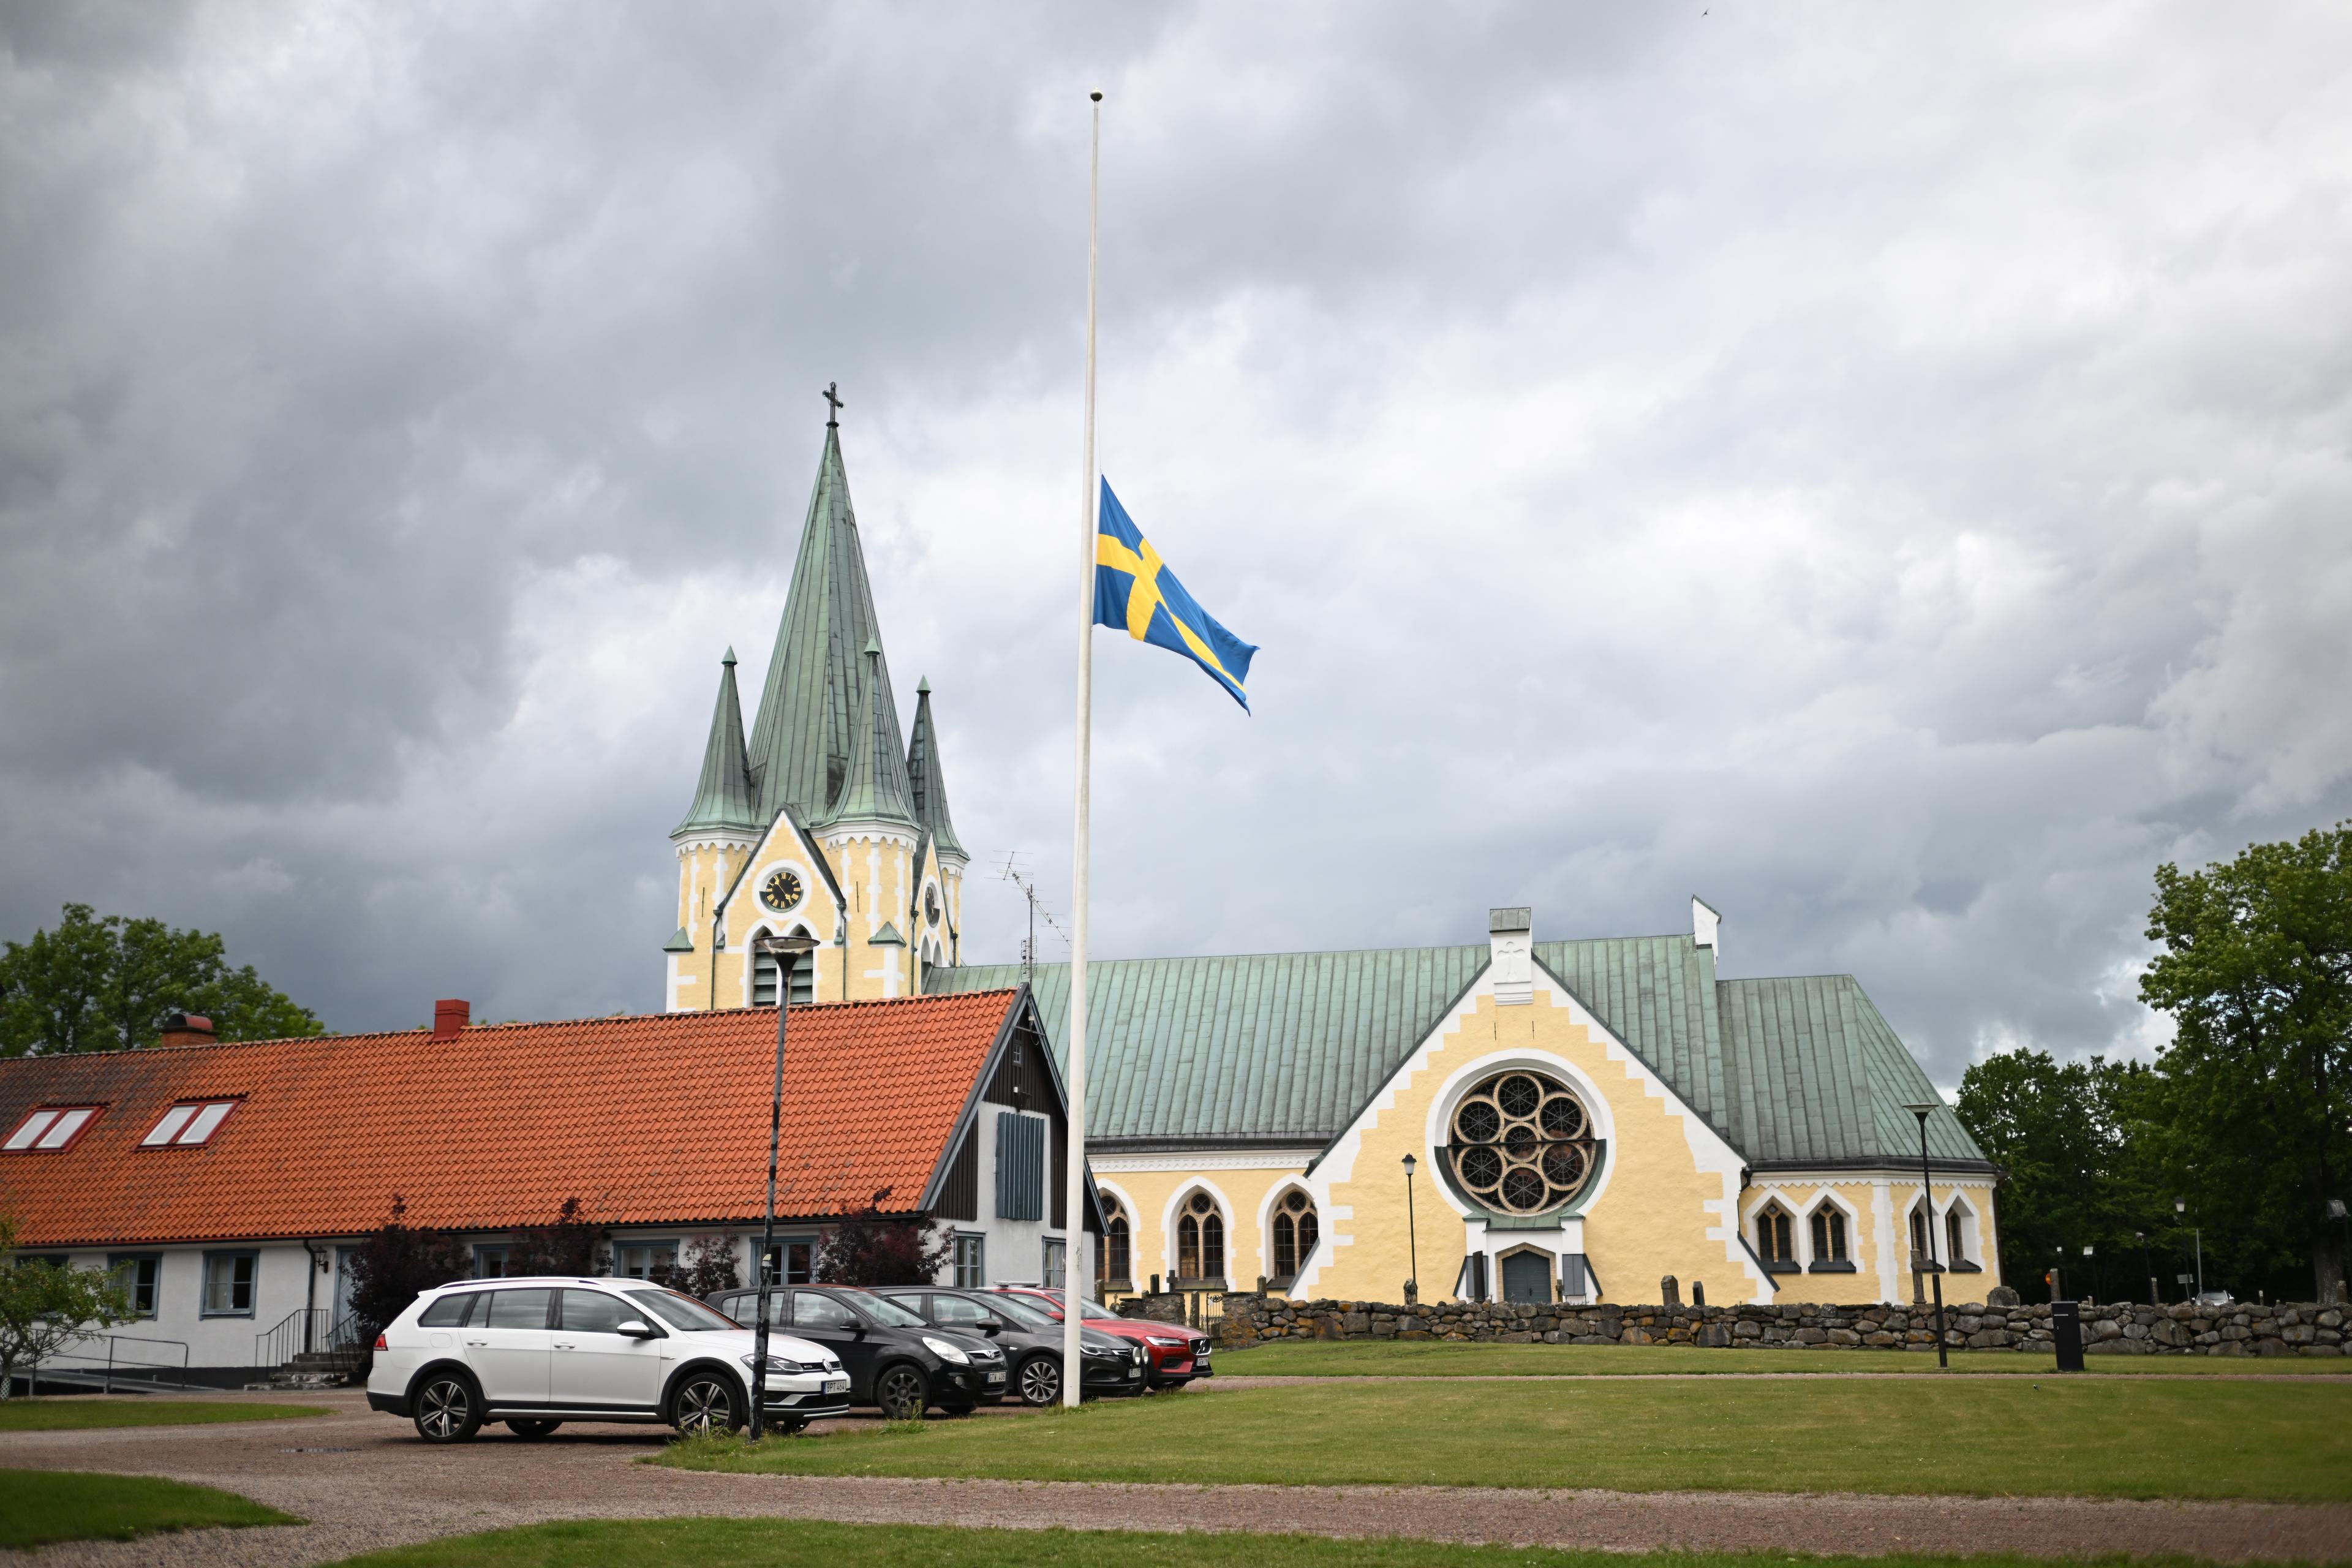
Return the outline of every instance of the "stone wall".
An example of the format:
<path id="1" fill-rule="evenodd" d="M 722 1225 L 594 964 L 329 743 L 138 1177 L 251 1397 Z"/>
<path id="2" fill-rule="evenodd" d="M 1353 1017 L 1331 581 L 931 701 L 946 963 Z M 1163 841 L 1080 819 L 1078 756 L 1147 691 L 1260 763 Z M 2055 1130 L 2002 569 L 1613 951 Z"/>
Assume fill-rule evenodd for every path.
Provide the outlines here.
<path id="1" fill-rule="evenodd" d="M 1390 1340 L 1606 1344 L 1670 1343 L 1727 1348 L 1885 1348 L 1933 1351 L 1936 1338 L 1933 1307 L 1788 1305 L 1727 1307 L 1570 1306 L 1457 1302 L 1411 1307 L 1341 1300 L 1293 1301 L 1276 1296 L 1234 1293 L 1224 1296 L 1220 1343 L 1237 1348 L 1286 1339 Z M 2345 1310 L 2309 1304 L 2137 1307 L 2126 1303 L 2081 1308 L 2086 1354 L 2344 1355 Z M 1973 1303 L 1947 1307 L 1947 1343 L 1955 1348 L 2050 1351 L 2052 1347 L 2048 1306 L 1989 1307 Z"/>

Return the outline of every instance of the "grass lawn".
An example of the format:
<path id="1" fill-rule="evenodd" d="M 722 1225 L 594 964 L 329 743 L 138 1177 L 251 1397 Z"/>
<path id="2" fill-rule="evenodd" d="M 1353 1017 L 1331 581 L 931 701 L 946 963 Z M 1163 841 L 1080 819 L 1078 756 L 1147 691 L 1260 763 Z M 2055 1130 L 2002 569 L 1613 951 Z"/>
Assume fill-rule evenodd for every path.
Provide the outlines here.
<path id="1" fill-rule="evenodd" d="M 1736 1351 L 1684 1346 L 1594 1346 L 1411 1342 L 1327 1342 L 1299 1341 L 1219 1352 L 1217 1368 L 1225 1376 L 1365 1376 L 1738 1374 L 1765 1373 L 1933 1373 L 1938 1370 L 1933 1352 L 1786 1349 Z M 2093 1355 L 2084 1358 L 2087 1372 L 2102 1374 L 2220 1375 L 2279 1373 L 2352 1375 L 2352 1358 L 2239 1358 Z M 2053 1355 L 2007 1351 L 1952 1352 L 1950 1371 L 1972 1373 L 2050 1376 L 2055 1372 Z"/>
<path id="2" fill-rule="evenodd" d="M 325 1407 L 299 1405 L 73 1396 L 0 1400 L 0 1432 L 209 1424 L 317 1416 L 331 1414 Z"/>
<path id="3" fill-rule="evenodd" d="M 54 1542 L 89 1540 L 130 1540 L 152 1533 L 196 1528 L 298 1524 L 303 1521 L 226 1491 L 154 1478 L 74 1472 L 0 1469 L 0 1549 L 24 1549 Z"/>
<path id="4" fill-rule="evenodd" d="M 756 1451 L 735 1440 L 678 1445 L 648 1461 L 700 1468 L 799 1473 L 1202 1483 L 1412 1484 L 1676 1489 L 2352 1500 L 2352 1383 L 2270 1384 L 2213 1379 L 1596 1379 L 1574 1384 L 1448 1382 L 1438 1379 L 1276 1386 L 1098 1405 L 1017 1419 L 933 1424 L 824 1436 L 773 1439 Z"/>
<path id="5" fill-rule="evenodd" d="M 347 1568 L 674 1568 L 680 1563 L 723 1563 L 730 1568 L 1781 1568 L 1800 1561 L 1813 1568 L 2051 1568 L 2058 1560 L 2002 1555 L 1957 1556 L 1903 1554 L 1866 1558 L 1678 1552 L 1637 1554 L 1458 1545 L 1400 1540 L 1334 1540 L 1317 1537 L 1008 1530 L 716 1519 L 555 1523 L 446 1539 L 346 1559 Z M 2095 1561 L 2139 1568 L 2189 1568 L 2196 1559 L 2115 1557 Z"/>

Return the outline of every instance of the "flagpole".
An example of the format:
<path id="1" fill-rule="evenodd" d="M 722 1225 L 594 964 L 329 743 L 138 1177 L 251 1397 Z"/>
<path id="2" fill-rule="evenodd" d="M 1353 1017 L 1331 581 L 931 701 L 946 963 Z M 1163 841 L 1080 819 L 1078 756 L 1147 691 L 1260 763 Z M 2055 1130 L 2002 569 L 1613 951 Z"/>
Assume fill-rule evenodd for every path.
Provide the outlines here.
<path id="1" fill-rule="evenodd" d="M 1073 884 L 1074 924 L 1069 986 L 1069 1163 L 1066 1175 L 1063 1398 L 1066 1407 L 1078 1407 L 1083 1391 L 1081 1280 L 1085 1253 L 1086 1077 L 1090 825 L 1091 658 L 1096 574 L 1095 451 L 1097 251 L 1101 92 L 1093 92 L 1090 173 L 1083 453 L 1082 464 L 1081 607 L 1076 689 Z"/>

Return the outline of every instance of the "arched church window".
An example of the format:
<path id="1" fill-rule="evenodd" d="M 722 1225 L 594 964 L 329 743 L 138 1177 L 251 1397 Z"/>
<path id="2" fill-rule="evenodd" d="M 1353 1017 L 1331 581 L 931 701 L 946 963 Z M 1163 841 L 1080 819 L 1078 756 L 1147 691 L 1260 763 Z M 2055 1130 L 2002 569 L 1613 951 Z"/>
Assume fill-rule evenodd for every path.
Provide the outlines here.
<path id="1" fill-rule="evenodd" d="M 1929 1233 L 1927 1215 L 1925 1207 L 1916 1207 L 1910 1215 L 1911 1248 L 1913 1257 L 1912 1266 L 1915 1270 L 1925 1268 L 1930 1264 Z"/>
<path id="2" fill-rule="evenodd" d="M 1122 1205 L 1115 1196 L 1105 1192 L 1101 1198 L 1106 1222 L 1103 1246 L 1098 1255 L 1097 1289 L 1129 1289 L 1131 1279 L 1131 1229 Z"/>
<path id="3" fill-rule="evenodd" d="M 1306 1260 L 1311 1256 L 1319 1235 L 1318 1216 L 1306 1194 L 1295 1190 L 1286 1194 L 1277 1207 L 1273 1223 L 1274 1269 L 1276 1277 L 1286 1284 L 1295 1279 Z"/>
<path id="4" fill-rule="evenodd" d="M 1770 1202 L 1756 1215 L 1757 1251 L 1767 1264 L 1795 1262 L 1792 1242 L 1792 1223 L 1789 1213 L 1776 1202 Z"/>
<path id="5" fill-rule="evenodd" d="M 1444 1152 L 1455 1180 L 1473 1200 L 1511 1214 L 1539 1214 L 1565 1205 L 1583 1188 L 1594 1170 L 1597 1151 L 1589 1117 L 1578 1096 L 1559 1081 L 1527 1069 L 1513 1069 L 1480 1082 L 1459 1102 L 1451 1120 L 1451 1139 Z"/>
<path id="6" fill-rule="evenodd" d="M 1224 1270 L 1223 1251 L 1224 1244 L 1223 1223 L 1213 1201 L 1206 1193 L 1195 1192 L 1187 1202 L 1178 1225 L 1178 1276 L 1189 1279 L 1222 1279 Z"/>
<path id="7" fill-rule="evenodd" d="M 752 954 L 752 983 L 751 1005 L 755 1007 L 772 1007 L 776 1005 L 779 961 L 777 955 L 761 952 L 755 948 Z M 788 996 L 792 1005 L 807 1005 L 814 1001 L 814 955 L 792 955 L 783 961 L 789 976 Z"/>
<path id="8" fill-rule="evenodd" d="M 1813 1258 L 1816 1262 L 1842 1262 L 1849 1260 L 1846 1217 L 1843 1212 L 1826 1202 L 1811 1215 L 1811 1225 Z"/>
<path id="9" fill-rule="evenodd" d="M 1959 1208 L 1956 1205 L 1946 1213 L 1947 1247 L 1943 1260 L 1955 1264 L 1966 1261 L 1964 1254 L 1962 1216 Z"/>

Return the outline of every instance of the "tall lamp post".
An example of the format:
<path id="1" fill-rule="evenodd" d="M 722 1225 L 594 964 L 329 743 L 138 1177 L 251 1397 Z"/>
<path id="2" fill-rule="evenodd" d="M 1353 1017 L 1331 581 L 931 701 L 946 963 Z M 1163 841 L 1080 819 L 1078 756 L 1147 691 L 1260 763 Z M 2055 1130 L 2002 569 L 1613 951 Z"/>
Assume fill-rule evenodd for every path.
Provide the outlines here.
<path id="1" fill-rule="evenodd" d="M 1922 1162 L 1923 1196 L 1926 1211 L 1924 1226 L 1928 1245 L 1928 1258 L 1937 1322 L 1937 1344 L 1939 1368 L 1948 1368 L 1945 1309 L 1940 1282 L 1941 1268 L 1936 1255 L 1937 1215 L 1933 1200 L 1927 1127 L 1930 1113 L 1940 1107 L 1940 1102 L 1905 1106 L 1916 1118 L 1919 1130 Z"/>
<path id="2" fill-rule="evenodd" d="M 2195 1241 L 2196 1295 L 2201 1300 L 2205 1292 L 2201 1257 L 2201 1226 L 2191 1226 Z M 2184 1200 L 2176 1200 L 2176 1215 L 2185 1215 L 2186 1205 Z"/>
<path id="3" fill-rule="evenodd" d="M 1414 1220 L 1412 1178 L 1416 1166 L 1415 1157 L 1409 1152 L 1402 1158 L 1407 1184 L 1409 1236 L 1409 1253 L 1411 1275 L 1405 1285 L 1406 1304 L 1416 1305 L 1418 1300 L 1417 1274 L 1417 1232 Z"/>
<path id="4" fill-rule="evenodd" d="M 792 966 L 818 945 L 814 937 L 764 935 L 754 940 L 753 953 L 771 957 L 776 964 L 776 1001 L 778 1018 L 772 1109 L 771 1141 L 762 1237 L 756 1263 L 758 1289 L 749 1432 L 753 1442 L 762 1438 L 768 1369 L 772 1279 L 770 1258 L 773 1245 L 776 1183 L 779 1160 L 782 1096 Z"/>

